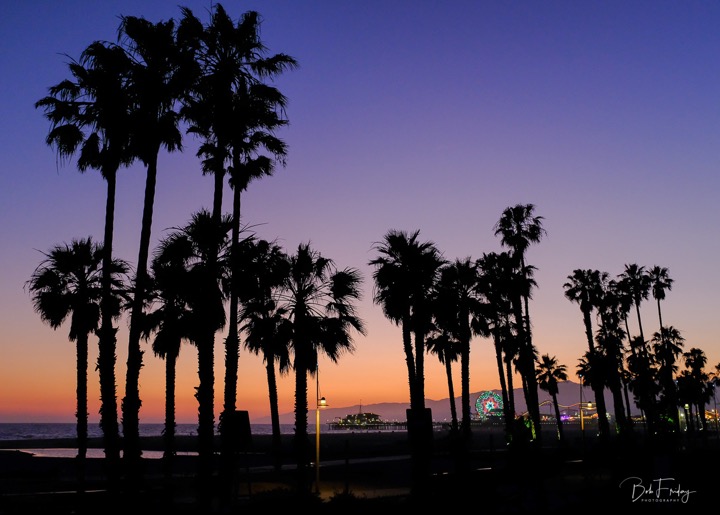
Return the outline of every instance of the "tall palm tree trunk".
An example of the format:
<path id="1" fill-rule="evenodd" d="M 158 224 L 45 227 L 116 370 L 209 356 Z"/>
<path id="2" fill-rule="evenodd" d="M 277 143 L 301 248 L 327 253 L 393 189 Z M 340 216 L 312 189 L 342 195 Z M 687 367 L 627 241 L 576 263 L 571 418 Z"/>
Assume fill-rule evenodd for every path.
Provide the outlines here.
<path id="1" fill-rule="evenodd" d="M 266 371 L 268 382 L 269 395 L 271 419 L 272 435 L 271 447 L 273 455 L 273 463 L 276 471 L 280 471 L 282 464 L 282 440 L 280 424 L 277 387 L 277 383 L 275 371 L 275 361 L 273 356 L 268 356 L 266 363 Z"/>
<path id="2" fill-rule="evenodd" d="M 558 434 L 558 440 L 562 443 L 564 443 L 563 421 L 562 421 L 556 393 L 553 390 L 552 396 Z"/>
<path id="3" fill-rule="evenodd" d="M 408 369 L 409 387 L 410 405 L 411 409 L 416 409 L 417 405 L 416 392 L 416 372 L 415 361 L 413 353 L 409 317 L 409 315 L 403 317 L 402 326 L 403 347 L 406 359 L 406 365 Z"/>
<path id="4" fill-rule="evenodd" d="M 88 337 L 87 333 L 78 335 L 76 346 L 77 358 L 76 397 L 77 395 L 77 444 L 78 448 L 77 461 L 77 470 L 78 492 L 83 492 L 85 489 L 85 478 L 88 442 L 88 381 L 87 377 L 88 363 Z"/>
<path id="5" fill-rule="evenodd" d="M 233 436 L 224 422 L 233 416 L 236 408 L 239 354 L 240 343 L 238 331 L 238 317 L 239 297 L 238 286 L 239 282 L 234 267 L 231 271 L 230 285 L 229 321 L 228 334 L 225 341 L 225 375 L 223 412 L 220 417 L 221 459 L 222 463 L 221 470 L 225 486 L 226 493 L 230 494 L 233 490 L 231 483 L 233 479 L 235 465 L 234 461 Z M 238 258 L 240 223 L 240 189 L 236 186 L 233 190 L 233 212 L 231 238 L 231 261 L 235 262 Z"/>
<path id="6" fill-rule="evenodd" d="M 293 445 L 295 456 L 297 475 L 297 485 L 299 494 L 309 494 L 311 488 L 310 469 L 309 465 L 311 453 L 311 447 L 308 435 L 308 384 L 307 377 L 309 366 L 304 361 L 303 356 L 305 352 L 295 352 L 295 431 Z"/>
<path id="7" fill-rule="evenodd" d="M 443 359 L 447 378 L 449 399 L 451 418 L 451 433 L 456 434 L 458 430 L 458 415 L 455 398 L 454 385 L 452 377 L 452 364 L 449 356 L 449 352 L 445 351 L 445 355 Z"/>
<path id="8" fill-rule="evenodd" d="M 604 394 L 604 382 L 596 378 L 589 382 L 594 394 L 598 419 L 598 427 L 599 437 L 603 440 L 609 437 L 610 431 L 609 423 L 607 417 L 607 409 Z M 595 358 L 597 351 L 594 344 L 590 313 L 588 310 L 583 310 L 583 317 L 590 358 Z"/>
<path id="9" fill-rule="evenodd" d="M 497 331 L 493 331 L 494 346 L 495 348 L 496 364 L 498 371 L 498 375 L 501 387 L 501 392 L 503 404 L 503 411 L 505 427 L 506 440 L 509 436 L 509 432 L 514 418 L 511 413 L 509 407 L 509 403 L 508 390 L 504 372 L 502 353 L 502 348 Z"/>
<path id="10" fill-rule="evenodd" d="M 116 330 L 113 326 L 112 295 L 112 279 L 111 275 L 112 265 L 115 199 L 116 193 L 116 171 L 110 171 L 102 175 L 106 178 L 107 188 L 104 230 L 103 255 L 103 272 L 101 282 L 102 295 L 101 300 L 101 325 L 99 333 L 98 355 L 97 362 L 99 374 L 101 406 L 100 411 L 100 425 L 102 430 L 105 459 L 105 471 L 108 477 L 110 490 L 117 490 L 120 474 L 119 466 L 120 456 L 120 446 L 115 368 L 116 362 Z"/>
<path id="11" fill-rule="evenodd" d="M 211 500 L 212 478 L 214 467 L 214 342 L 215 329 L 206 328 L 201 342 L 198 342 L 198 370 L 199 384 L 197 388 L 196 397 L 198 401 L 198 459 L 199 501 L 201 507 L 207 508 Z"/>
<path id="12" fill-rule="evenodd" d="M 165 382 L 166 386 L 165 401 L 165 419 L 163 433 L 163 441 L 164 447 L 162 468 L 165 479 L 170 479 L 173 472 L 176 452 L 175 441 L 176 432 L 175 411 L 175 392 L 176 368 L 177 356 L 172 353 L 168 353 L 165 357 Z"/>
<path id="13" fill-rule="evenodd" d="M 130 323 L 126 381 L 126 393 L 122 403 L 123 419 L 124 453 L 123 457 L 130 476 L 141 480 L 141 464 L 142 452 L 139 434 L 139 415 L 141 404 L 139 389 L 139 379 L 144 354 L 140 347 L 142 311 L 147 289 L 147 273 L 157 175 L 157 152 L 153 152 L 154 159 L 148 161 L 145 189 L 140 242 Z"/>

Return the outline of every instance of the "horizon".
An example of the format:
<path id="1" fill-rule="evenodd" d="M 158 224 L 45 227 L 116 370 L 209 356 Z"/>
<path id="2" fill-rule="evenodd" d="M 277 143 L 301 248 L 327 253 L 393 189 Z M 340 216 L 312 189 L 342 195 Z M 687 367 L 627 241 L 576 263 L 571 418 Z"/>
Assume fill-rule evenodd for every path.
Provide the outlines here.
<path id="1" fill-rule="evenodd" d="M 333 362 L 321 356 L 319 392 L 341 406 L 409 401 L 408 384 L 400 331 L 372 301 L 372 247 L 389 229 L 420 230 L 420 241 L 433 241 L 448 260 L 503 250 L 492 229 L 506 206 L 534 203 L 548 235 L 527 251 L 528 264 L 537 267 L 530 313 L 537 352 L 557 357 L 571 376 L 587 347 L 579 306 L 564 298 L 562 285 L 575 268 L 596 268 L 616 277 L 627 263 L 667 267 L 674 283 L 662 305 L 664 323 L 678 328 L 685 338 L 685 351 L 695 346 L 707 353 L 707 371 L 720 362 L 720 347 L 714 312 L 720 281 L 714 261 L 720 255 L 718 185 L 717 167 L 720 107 L 716 97 L 720 76 L 719 4 L 636 1 L 596 4 L 559 1 L 505 4 L 462 1 L 449 4 L 364 2 L 343 4 L 256 0 L 225 5 L 233 19 L 253 9 L 263 16 L 262 38 L 271 53 L 284 52 L 298 59 L 299 69 L 284 73 L 275 84 L 288 98 L 288 126 L 278 133 L 289 145 L 287 166 L 249 187 L 243 198 L 243 218 L 261 238 L 279 241 L 288 252 L 306 241 L 340 267 L 356 267 L 363 275 L 363 297 L 357 309 L 367 324 L 368 336 L 355 338 L 356 351 Z M 18 2 L 8 7 L 0 25 L 7 49 L 0 58 L 5 80 L 0 81 L 3 171 L 0 175 L 0 285 L 0 318 L 3 358 L 0 362 L 0 422 L 39 417 L 75 417 L 75 356 L 67 324 L 54 331 L 35 313 L 24 286 L 46 249 L 78 237 L 101 236 L 106 185 L 96 172 L 78 173 L 73 159 L 63 164 L 45 143 L 49 124 L 32 105 L 68 75 L 65 55 L 74 58 L 93 40 L 115 38 L 119 15 L 143 16 L 153 21 L 180 16 L 175 1 L 74 1 L 41 6 Z M 212 203 L 212 179 L 202 176 L 194 139 L 187 137 L 185 152 L 160 155 L 151 251 L 169 228 L 184 225 L 195 211 Z M 133 263 L 137 258 L 145 174 L 136 164 L 118 175 L 115 254 Z M 252 420 L 270 415 L 263 359 L 242 350 L 240 356 L 237 409 L 249 411 Z M 141 422 L 164 419 L 164 363 L 142 342 L 144 368 L 140 374 Z M 177 419 L 197 421 L 197 351 L 184 343 L 177 365 Z M 471 346 L 471 390 L 499 389 L 492 341 L 476 337 Z M 426 356 L 426 399 L 447 398 L 445 368 L 431 355 Z M 222 408 L 225 332 L 215 335 L 215 421 Z M 117 395 L 123 398 L 127 353 L 127 320 L 118 322 Z M 91 337 L 88 382 L 91 419 L 98 416 L 97 344 Z M 278 378 L 280 413 L 293 411 L 294 381 L 292 374 Z M 652 297 L 640 307 L 646 336 L 658 330 L 657 309 Z M 182 2 L 206 22 L 207 1 Z M 460 385 L 459 366 L 454 366 L 454 383 Z M 637 335 L 637 321 L 630 317 L 630 331 Z M 311 401 L 316 384 L 307 384 Z"/>

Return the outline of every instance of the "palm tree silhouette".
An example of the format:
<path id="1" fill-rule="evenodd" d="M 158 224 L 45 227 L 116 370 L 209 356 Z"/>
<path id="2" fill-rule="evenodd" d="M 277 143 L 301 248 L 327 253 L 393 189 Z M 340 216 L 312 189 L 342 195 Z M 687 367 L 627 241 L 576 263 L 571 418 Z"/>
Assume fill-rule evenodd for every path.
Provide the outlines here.
<path id="1" fill-rule="evenodd" d="M 112 277 L 114 220 L 117 173 L 120 167 L 132 164 L 133 157 L 130 151 L 130 110 L 131 100 L 126 82 L 130 64 L 127 54 L 120 47 L 94 42 L 82 52 L 79 61 L 71 60 L 68 65 L 71 77 L 50 88 L 49 95 L 36 102 L 35 107 L 43 109 L 45 116 L 52 125 L 45 142 L 56 149 L 62 161 L 78 153 L 77 166 L 82 173 L 91 168 L 99 170 L 107 185 L 103 247 L 103 270 L 107 272 L 102 279 L 101 317 L 98 364 L 101 402 L 100 417 L 104 448 L 111 488 L 115 488 L 119 474 L 120 446 L 115 367 L 116 363 L 116 329 L 113 325 Z"/>
<path id="2" fill-rule="evenodd" d="M 175 389 L 176 367 L 182 341 L 189 341 L 192 333 L 192 313 L 188 307 L 187 275 L 187 255 L 179 245 L 175 245 L 173 237 L 161 240 L 151 263 L 151 275 L 149 279 L 148 307 L 144 311 L 141 328 L 143 338 L 148 339 L 154 336 L 152 343 L 152 350 L 155 355 L 165 360 L 165 420 L 163 432 L 164 449 L 163 458 L 164 473 L 168 476 L 172 474 L 176 452 L 175 445 L 176 424 L 175 417 Z"/>
<path id="3" fill-rule="evenodd" d="M 682 354 L 686 368 L 696 384 L 694 389 L 697 393 L 693 399 L 693 403 L 697 406 L 697 411 L 703 431 L 707 431 L 707 421 L 705 415 L 705 406 L 712 396 L 712 386 L 709 382 L 709 376 L 703 370 L 707 362 L 707 358 L 703 350 L 695 347 Z"/>
<path id="4" fill-rule="evenodd" d="M 175 256 L 183 263 L 187 271 L 185 281 L 188 308 L 192 315 L 190 321 L 190 340 L 197 347 L 199 384 L 195 393 L 198 403 L 198 458 L 199 502 L 202 506 L 210 501 L 209 497 L 214 466 L 214 429 L 215 425 L 214 408 L 214 334 L 225 326 L 226 317 L 222 284 L 228 273 L 228 237 L 232 224 L 229 216 L 222 217 L 220 225 L 216 224 L 210 212 L 203 209 L 194 214 L 186 226 L 174 229 L 163 242 L 164 251 Z"/>
<path id="5" fill-rule="evenodd" d="M 525 254 L 530 245 L 539 242 L 546 233 L 543 227 L 543 217 L 535 215 L 535 206 L 531 204 L 518 204 L 505 209 L 494 228 L 495 235 L 501 237 L 501 244 L 511 249 L 511 257 L 514 259 L 517 273 L 523 277 L 528 277 L 528 273 L 531 269 L 526 263 Z M 523 306 L 521 314 L 519 333 L 520 337 L 520 361 L 528 410 L 534 427 L 534 435 L 537 440 L 541 440 L 539 406 L 536 376 L 534 372 L 534 359 L 535 351 L 532 340 L 532 332 L 529 311 L 529 299 L 531 295 L 531 287 L 526 287 L 522 294 Z"/>
<path id="6" fill-rule="evenodd" d="M 646 272 L 645 268 L 635 263 L 624 265 L 624 270 L 619 276 L 618 286 L 632 298 L 636 311 L 640 336 L 641 340 L 645 341 L 640 312 L 640 306 L 643 300 L 647 300 L 649 296 L 651 285 L 650 278 Z"/>
<path id="7" fill-rule="evenodd" d="M 661 389 L 661 402 L 665 417 L 665 426 L 670 425 L 678 434 L 680 429 L 677 411 L 678 400 L 677 387 L 674 379 L 678 368 L 677 359 L 682 353 L 682 348 L 684 344 L 684 339 L 679 330 L 672 326 L 664 328 L 661 332 L 655 332 L 651 340 L 655 359 L 658 365 L 658 383 Z"/>
<path id="8" fill-rule="evenodd" d="M 178 104 L 192 82 L 194 76 L 186 70 L 194 68 L 193 53 L 183 45 L 177 43 L 175 22 L 171 20 L 154 23 L 140 17 L 122 16 L 118 32 L 120 43 L 127 52 L 131 62 L 128 78 L 129 87 L 133 102 L 131 113 L 131 151 L 146 166 L 146 178 L 138 255 L 130 321 L 125 393 L 122 403 L 123 440 L 124 448 L 123 460 L 127 463 L 128 477 L 139 476 L 141 471 L 139 460 L 142 454 L 139 436 L 139 414 L 141 403 L 139 395 L 139 380 L 143 354 L 140 348 L 142 318 L 148 279 L 148 268 L 154 203 L 158 169 L 157 164 L 161 147 L 171 152 L 182 149 L 182 135 L 179 128 Z"/>
<path id="9" fill-rule="evenodd" d="M 469 257 L 462 259 L 456 259 L 440 268 L 438 280 L 436 284 L 438 306 L 442 306 L 442 311 L 436 315 L 446 322 L 446 325 L 454 335 L 457 342 L 460 355 L 461 373 L 461 407 L 462 411 L 461 428 L 463 439 L 467 442 L 471 439 L 470 392 L 470 345 L 472 337 L 480 333 L 484 335 L 488 334 L 484 316 L 485 311 L 479 290 L 480 278 L 478 264 Z"/>
<path id="10" fill-rule="evenodd" d="M 568 378 L 566 366 L 558 363 L 556 357 L 552 357 L 548 354 L 543 354 L 537 362 L 536 374 L 539 388 L 547 392 L 552 396 L 555 414 L 558 433 L 558 441 L 564 442 L 563 424 L 557 399 L 559 391 L 558 386 L 558 382 L 567 381 Z"/>
<path id="11" fill-rule="evenodd" d="M 599 306 L 603 295 L 603 285 L 607 280 L 608 274 L 599 270 L 583 269 L 575 269 L 572 274 L 567 277 L 567 282 L 564 283 L 565 297 L 572 302 L 578 303 L 583 316 L 584 327 L 589 350 L 588 359 L 597 359 L 592 326 L 592 311 Z M 604 383 L 600 381 L 591 381 L 587 380 L 593 389 L 597 407 L 599 435 L 603 438 L 608 438 L 610 430 L 607 415 L 607 409 L 604 397 Z"/>
<path id="12" fill-rule="evenodd" d="M 671 290 L 674 280 L 669 277 L 668 269 L 666 268 L 655 265 L 648 271 L 648 275 L 651 286 L 652 297 L 657 301 L 657 307 L 660 327 L 662 331 L 663 325 L 661 307 L 660 302 L 666 298 L 665 292 Z"/>
<path id="13" fill-rule="evenodd" d="M 487 303 L 485 307 L 487 311 L 485 319 L 488 324 L 493 340 L 499 379 L 501 386 L 505 424 L 505 431 L 507 442 L 512 443 L 515 414 L 512 363 L 517 354 L 517 339 L 512 330 L 511 319 L 512 315 L 511 292 L 511 285 L 513 281 L 513 269 L 510 256 L 507 252 L 496 253 L 492 252 L 483 254 L 477 261 L 480 272 L 480 282 L 479 287 Z"/>
<path id="14" fill-rule="evenodd" d="M 280 469 L 282 444 L 279 414 L 276 372 L 276 365 L 280 374 L 287 374 L 291 368 L 289 351 L 291 334 L 286 311 L 278 305 L 278 291 L 289 274 L 289 261 L 278 244 L 262 240 L 246 239 L 242 247 L 246 249 L 240 262 L 243 267 L 242 273 L 234 272 L 244 279 L 240 289 L 241 303 L 239 318 L 242 330 L 246 335 L 244 344 L 246 349 L 255 354 L 262 354 L 265 365 L 268 384 L 272 431 L 272 446 L 276 471 Z"/>
<path id="15" fill-rule="evenodd" d="M 89 335 L 98 331 L 101 317 L 103 248 L 89 237 L 85 239 L 75 239 L 69 244 L 57 245 L 45 254 L 45 258 L 36 268 L 25 285 L 31 296 L 34 309 L 53 329 L 57 329 L 70 318 L 69 340 L 76 342 L 77 365 L 76 384 L 77 406 L 76 416 L 77 422 L 78 461 L 79 489 L 84 489 L 84 477 L 88 440 L 88 404 L 87 393 L 88 347 Z M 115 259 L 108 274 L 112 281 L 113 290 L 119 294 L 124 287 L 123 278 L 129 268 L 126 263 Z M 118 296 L 113 296 L 114 318 L 119 316 L 121 303 Z"/>
<path id="16" fill-rule="evenodd" d="M 427 349 L 429 353 L 436 355 L 440 363 L 444 365 L 448 386 L 448 392 L 451 417 L 451 432 L 453 435 L 458 433 L 459 428 L 454 385 L 452 373 L 452 363 L 458 361 L 460 356 L 459 345 L 457 341 L 453 339 L 449 331 L 437 329 L 431 332 L 428 336 L 426 340 Z"/>
<path id="17" fill-rule="evenodd" d="M 289 256 L 289 271 L 280 290 L 280 308 L 286 311 L 290 327 L 291 348 L 293 353 L 293 366 L 295 373 L 295 426 L 294 445 L 296 456 L 299 491 L 308 494 L 310 485 L 309 467 L 310 445 L 307 428 L 308 398 L 308 374 L 313 375 L 317 373 L 318 356 L 325 355 L 335 363 L 344 352 L 354 352 L 353 331 L 365 335 L 364 321 L 357 316 L 355 303 L 361 296 L 360 285 L 363 279 L 355 268 L 336 269 L 333 261 L 324 257 L 307 243 L 302 243 L 297 248 L 296 252 Z"/>
<path id="18" fill-rule="evenodd" d="M 432 438 L 431 416 L 425 409 L 424 363 L 425 337 L 429 331 L 432 314 L 432 292 L 436 282 L 439 269 L 445 262 L 433 241 L 419 242 L 419 229 L 411 233 L 392 229 L 386 233 L 382 242 L 375 243 L 373 247 L 380 254 L 368 263 L 376 268 L 373 273 L 374 285 L 373 302 L 381 306 L 386 317 L 401 328 L 408 375 L 410 402 L 408 429 L 412 459 L 412 490 L 415 495 L 421 495 L 425 492 L 424 483 L 429 472 L 428 439 Z"/>
<path id="19" fill-rule="evenodd" d="M 273 78 L 297 64 L 293 58 L 283 54 L 265 57 L 266 49 L 259 36 L 260 18 L 257 12 L 247 11 L 236 23 L 231 19 L 222 5 L 218 4 L 212 8 L 210 23 L 204 28 L 189 8 L 183 8 L 183 24 L 195 28 L 192 44 L 197 49 L 200 66 L 200 75 L 186 100 L 182 113 L 191 126 L 189 130 L 203 139 L 198 155 L 203 156 L 203 172 L 213 174 L 215 182 L 213 206 L 213 215 L 220 217 L 224 177 L 229 173 L 233 196 L 233 226 L 231 240 L 231 254 L 237 254 L 240 230 L 241 193 L 246 190 L 251 181 L 273 174 L 276 162 L 283 165 L 287 147 L 273 132 L 288 123 L 284 116 L 286 98 L 275 88 L 264 84 L 264 80 Z M 239 350 L 238 317 L 238 281 L 233 275 L 231 280 L 228 331 L 226 343 L 224 404 L 220 427 L 223 438 L 223 454 L 227 456 L 230 444 L 223 428 L 222 417 L 235 411 L 237 392 L 237 375 Z M 262 150 L 273 157 L 258 154 Z"/>

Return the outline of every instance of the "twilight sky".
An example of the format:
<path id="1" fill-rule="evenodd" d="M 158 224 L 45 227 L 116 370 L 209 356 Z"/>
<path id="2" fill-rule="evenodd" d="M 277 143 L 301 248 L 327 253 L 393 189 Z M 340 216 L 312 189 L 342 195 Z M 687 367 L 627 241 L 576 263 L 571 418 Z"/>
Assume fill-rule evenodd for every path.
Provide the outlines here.
<path id="1" fill-rule="evenodd" d="M 503 250 L 492 228 L 508 205 L 532 203 L 544 220 L 547 238 L 527 251 L 528 262 L 538 268 L 530 310 L 538 352 L 553 355 L 575 376 L 577 362 L 587 348 L 579 307 L 565 299 L 562 285 L 575 268 L 595 268 L 615 276 L 629 263 L 666 266 L 675 282 L 662 306 L 664 322 L 681 330 L 686 346 L 704 349 L 710 371 L 720 360 L 717 315 L 720 202 L 720 99 L 720 4 L 702 1 L 516 1 L 452 0 L 447 2 L 366 0 L 361 2 L 270 0 L 222 2 L 234 19 L 250 9 L 263 15 L 262 38 L 271 53 L 284 52 L 298 59 L 300 68 L 283 75 L 275 85 L 289 98 L 289 126 L 278 134 L 290 145 L 286 167 L 250 186 L 243 198 L 243 218 L 262 238 L 275 239 L 289 252 L 306 241 L 340 267 L 359 267 L 365 279 L 361 312 L 369 333 L 356 339 L 356 350 L 335 364 L 320 360 L 320 390 L 333 407 L 409 401 L 407 374 L 399 331 L 372 302 L 372 247 L 389 229 L 420 230 L 421 240 L 433 240 L 448 260 Z M 47 94 L 47 88 L 68 77 L 65 54 L 75 59 L 94 39 L 115 40 L 119 15 L 143 16 L 153 22 L 180 16 L 178 5 L 188 6 L 206 23 L 211 1 L 30 1 L 5 3 L 0 21 L 0 330 L 0 422 L 75 420 L 75 350 L 66 326 L 54 331 L 35 314 L 25 284 L 49 247 L 88 235 L 101 242 L 106 188 L 98 172 L 79 173 L 72 162 L 61 164 L 44 141 L 49 125 L 33 103 Z M 195 211 L 211 205 L 212 180 L 201 175 L 194 139 L 187 137 L 185 152 L 161 156 L 153 228 L 153 246 L 170 228 L 184 225 Z M 145 173 L 139 165 L 119 172 L 115 238 L 115 255 L 136 264 Z M 269 414 L 266 378 L 261 359 L 241 352 L 237 404 L 255 420 Z M 162 422 L 164 363 L 143 343 L 146 352 L 141 376 L 142 422 Z M 178 422 L 196 422 L 197 352 L 184 343 L 178 364 Z M 471 391 L 499 387 L 490 340 L 474 339 L 471 350 Z M 448 397 L 444 370 L 434 357 L 427 358 L 426 395 L 430 400 Z M 97 347 L 93 337 L 90 358 L 90 415 L 98 420 Z M 124 396 L 127 324 L 123 319 L 118 337 L 118 401 Z M 221 407 L 224 348 L 222 334 L 216 338 L 216 419 Z M 641 308 L 646 336 L 659 330 L 656 305 L 651 297 Z M 293 410 L 293 378 L 289 375 L 280 382 L 280 413 Z M 459 371 L 454 381 L 460 395 Z"/>

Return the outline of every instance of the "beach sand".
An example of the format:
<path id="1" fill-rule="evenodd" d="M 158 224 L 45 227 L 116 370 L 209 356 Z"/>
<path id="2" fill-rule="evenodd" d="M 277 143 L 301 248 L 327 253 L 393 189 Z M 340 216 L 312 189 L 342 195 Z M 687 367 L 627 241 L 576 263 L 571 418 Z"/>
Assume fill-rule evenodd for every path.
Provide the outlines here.
<path id="1" fill-rule="evenodd" d="M 673 452 L 651 449 L 641 443 L 621 447 L 616 441 L 602 447 L 590 436 L 568 431 L 566 446 L 558 446 L 552 431 L 545 432 L 543 449 L 508 452 L 500 428 L 481 430 L 475 427 L 471 444 L 466 451 L 470 472 L 459 474 L 452 452 L 453 440 L 447 431 L 435 431 L 429 444 L 429 475 L 421 506 L 425 509 L 457 510 L 471 505 L 486 513 L 520 513 L 592 508 L 646 510 L 650 513 L 695 509 L 716 503 L 715 467 L 720 453 L 717 438 L 698 439 Z M 394 512 L 412 507 L 411 484 L 410 449 L 407 432 L 356 432 L 320 434 L 320 468 L 312 470 L 319 473 L 316 513 Z M 0 442 L 0 500 L 0 515 L 39 513 L 108 513 L 122 505 L 123 499 L 108 499 L 102 459 L 87 459 L 85 494 L 77 494 L 76 459 L 32 456 L 29 445 L 35 448 L 72 448 L 76 443 L 72 440 Z M 292 435 L 283 435 L 282 469 L 273 469 L 270 435 L 253 435 L 246 449 L 236 455 L 232 508 L 255 514 L 257 509 L 297 507 L 293 495 L 297 475 L 293 466 Z M 179 455 L 171 482 L 164 480 L 159 459 L 145 459 L 144 488 L 141 503 L 144 508 L 162 513 L 208 513 L 197 509 L 195 491 L 197 460 L 193 455 Z M 178 452 L 196 451 L 195 437 L 178 437 Z M 146 451 L 163 450 L 161 437 L 142 438 Z M 666 491 L 647 493 L 658 479 L 665 480 Z M 310 434 L 314 462 L 315 434 Z M 91 447 L 101 447 L 100 440 L 91 440 Z M 124 506 L 122 511 L 132 511 L 132 507 Z"/>

